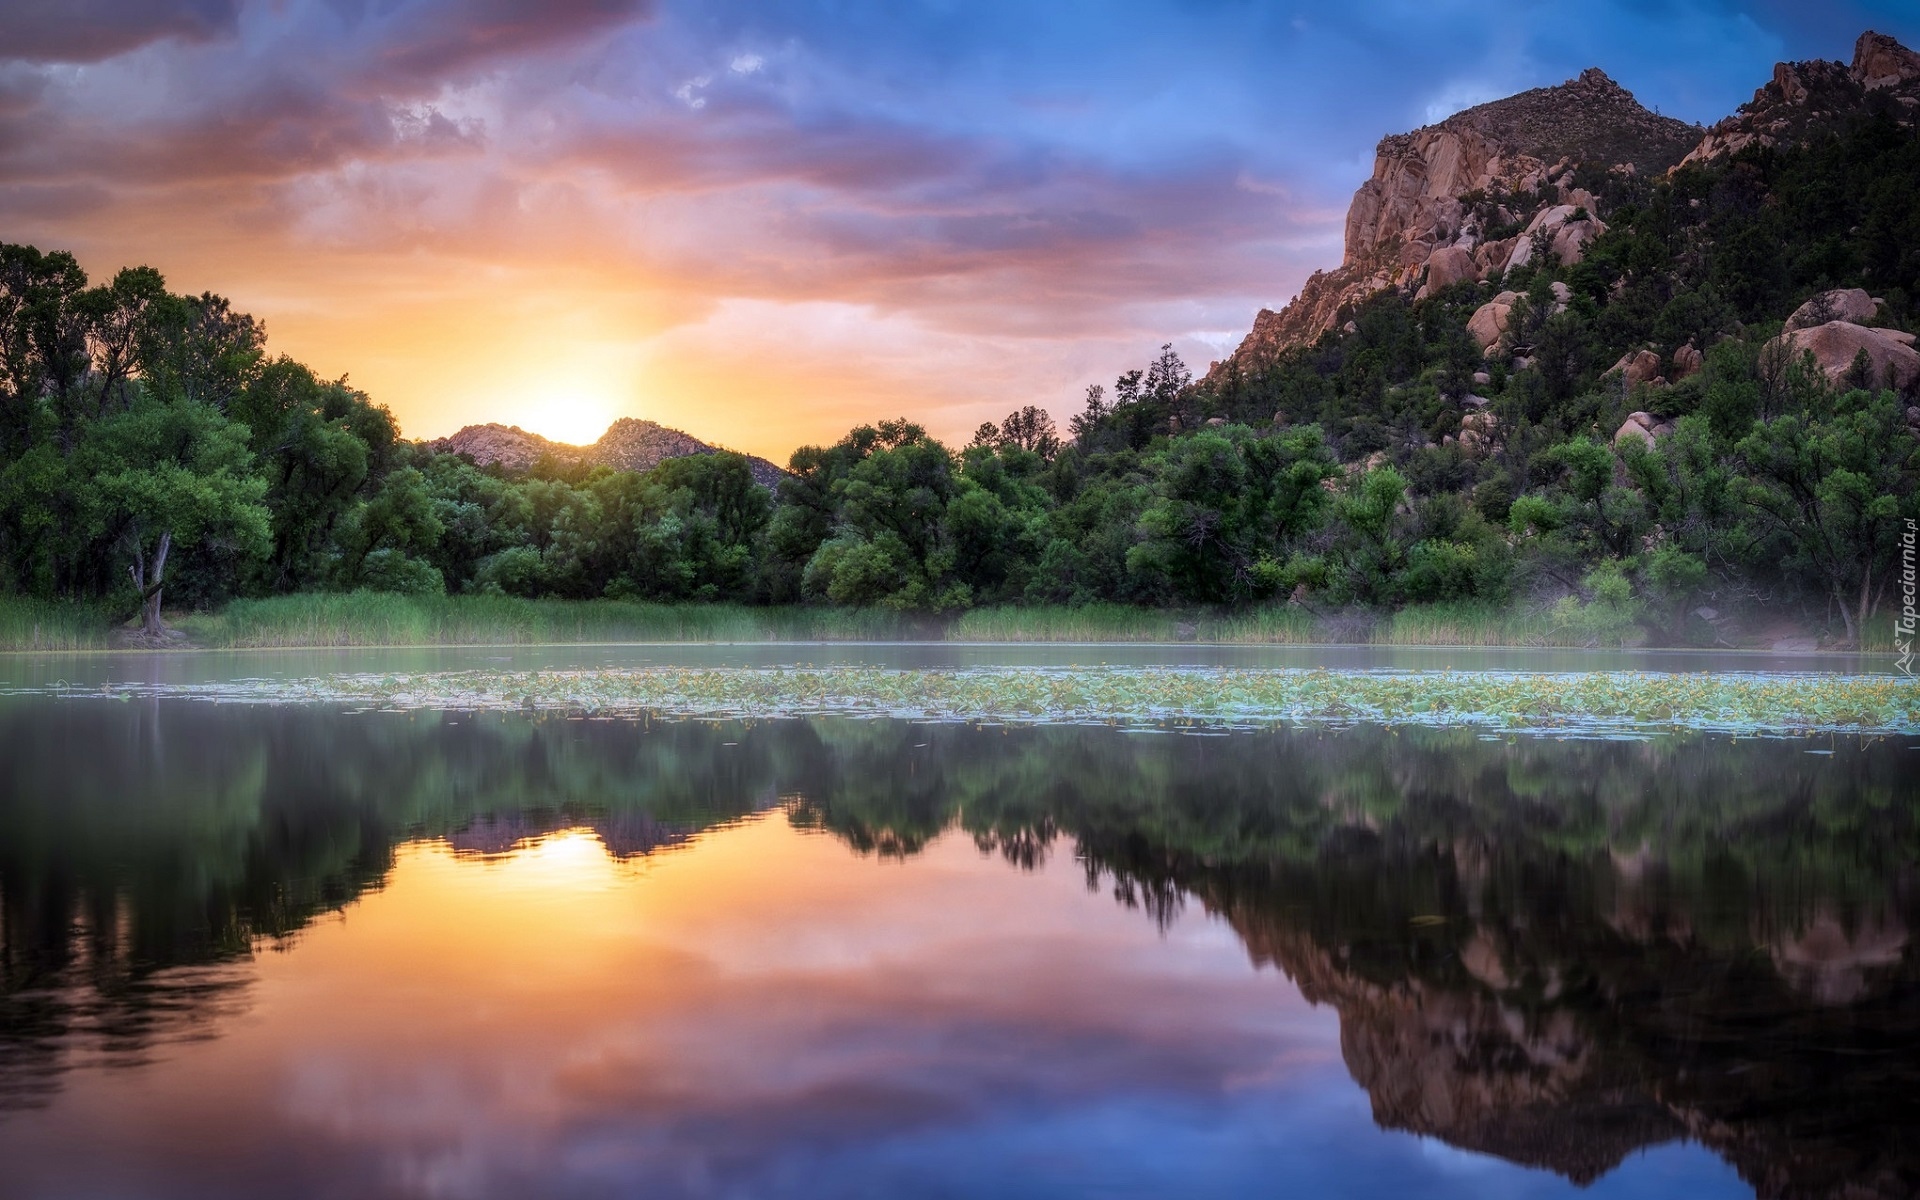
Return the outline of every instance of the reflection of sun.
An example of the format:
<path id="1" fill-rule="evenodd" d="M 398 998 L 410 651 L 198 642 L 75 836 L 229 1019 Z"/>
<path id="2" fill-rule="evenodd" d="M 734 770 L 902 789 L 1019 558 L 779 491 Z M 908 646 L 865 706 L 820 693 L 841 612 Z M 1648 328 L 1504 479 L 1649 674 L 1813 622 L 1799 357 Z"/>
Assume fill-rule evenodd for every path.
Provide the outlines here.
<path id="1" fill-rule="evenodd" d="M 573 829 L 542 838 L 531 845 L 515 850 L 507 861 L 503 884 L 535 893 L 587 886 L 603 886 L 615 873 L 614 864 L 598 836 L 589 829 Z"/>

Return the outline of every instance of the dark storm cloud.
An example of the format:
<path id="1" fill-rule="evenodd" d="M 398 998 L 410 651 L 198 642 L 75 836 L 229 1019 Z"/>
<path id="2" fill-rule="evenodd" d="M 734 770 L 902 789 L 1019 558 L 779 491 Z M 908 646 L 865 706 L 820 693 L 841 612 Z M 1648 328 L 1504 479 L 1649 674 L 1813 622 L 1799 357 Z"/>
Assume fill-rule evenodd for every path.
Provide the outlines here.
<path id="1" fill-rule="evenodd" d="M 0 6 L 0 58 L 41 62 L 97 62 L 165 37 L 200 41 L 229 36 L 234 32 L 241 0 L 8 0 Z"/>

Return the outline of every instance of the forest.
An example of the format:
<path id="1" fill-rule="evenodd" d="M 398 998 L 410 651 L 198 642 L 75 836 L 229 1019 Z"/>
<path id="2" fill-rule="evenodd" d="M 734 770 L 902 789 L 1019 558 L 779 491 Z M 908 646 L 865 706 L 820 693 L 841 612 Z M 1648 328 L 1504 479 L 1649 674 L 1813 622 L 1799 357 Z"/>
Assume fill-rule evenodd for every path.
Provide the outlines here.
<path id="1" fill-rule="evenodd" d="M 797 449 L 777 490 L 755 485 L 744 458 L 726 452 L 674 459 L 645 474 L 544 462 L 523 473 L 482 466 L 403 438 L 390 412 L 366 394 L 268 349 L 264 324 L 215 294 L 177 295 L 147 266 L 92 283 L 71 253 L 0 244 L 0 593 L 93 606 L 105 621 L 163 632 L 163 608 L 207 610 L 237 598 L 319 591 L 819 605 L 945 615 L 981 606 L 1116 604 L 1232 611 L 1282 603 L 1325 617 L 1439 603 L 1540 611 L 1592 643 L 1716 644 L 1727 612 L 1781 613 L 1852 645 L 1899 607 L 1902 534 L 1920 514 L 1920 446 L 1903 396 L 1861 362 L 1836 386 L 1813 363 L 1768 350 L 1791 311 L 1824 289 L 1861 286 L 1886 302 L 1875 321 L 1911 330 L 1920 305 L 1920 134 L 1877 116 L 1798 148 L 1761 148 L 1652 178 L 1582 167 L 1576 182 L 1600 200 L 1610 226 L 1572 267 L 1546 256 L 1494 280 L 1458 283 L 1429 296 L 1383 291 L 1317 343 L 1198 381 L 1171 348 L 1105 387 L 1093 385 L 1066 429 L 1029 404 L 951 448 L 907 418 L 856 428 L 835 444 Z M 1511 324 L 1525 358 L 1486 357 L 1466 329 L 1473 312 L 1501 288 L 1521 293 Z M 1613 367 L 1625 352 L 1650 348 L 1665 361 L 1684 346 L 1702 351 L 1701 367 L 1674 383 L 1627 383 Z M 1613 437 L 1633 411 L 1657 413 L 1673 430 L 1655 440 Z"/>

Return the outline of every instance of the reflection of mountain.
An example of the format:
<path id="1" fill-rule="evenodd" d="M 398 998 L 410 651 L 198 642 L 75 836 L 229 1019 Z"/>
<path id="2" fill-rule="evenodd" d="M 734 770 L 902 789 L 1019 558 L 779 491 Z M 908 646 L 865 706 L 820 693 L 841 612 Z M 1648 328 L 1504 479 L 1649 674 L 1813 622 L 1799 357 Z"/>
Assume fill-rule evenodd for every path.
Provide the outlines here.
<path id="1" fill-rule="evenodd" d="M 1776 972 L 1758 944 L 1740 952 L 1683 940 L 1633 941 L 1571 918 L 1534 924 L 1538 911 L 1491 913 L 1423 931 L 1411 926 L 1395 946 L 1370 939 L 1363 928 L 1320 934 L 1288 918 L 1299 909 L 1272 894 L 1257 902 L 1240 897 L 1225 912 L 1256 958 L 1285 970 L 1311 999 L 1341 1012 L 1343 1053 L 1353 1077 L 1370 1093 L 1378 1122 L 1591 1182 L 1636 1149 L 1688 1135 L 1725 1155 L 1763 1197 L 1907 1196 L 1920 1180 L 1920 1156 L 1894 1132 L 1919 1118 L 1920 979 L 1910 965 L 1882 964 L 1869 991 L 1847 1003 L 1822 1003 Z"/>
<path id="2" fill-rule="evenodd" d="M 1752 812 L 1724 827 L 1725 844 L 1684 870 L 1642 853 L 1591 853 L 1544 809 L 1535 828 L 1510 827 L 1492 842 L 1486 822 L 1517 799 L 1482 793 L 1450 828 L 1420 820 L 1421 802 L 1373 829 L 1347 829 L 1310 859 L 1221 864 L 1156 846 L 1147 855 L 1129 830 L 1081 836 L 1081 850 L 1137 893 L 1189 895 L 1230 922 L 1257 963 L 1278 966 L 1312 1000 L 1338 1009 L 1346 1065 L 1371 1098 L 1377 1122 L 1589 1182 L 1646 1146 L 1688 1136 L 1720 1152 L 1763 1197 L 1896 1197 L 1920 1194 L 1920 1151 L 1898 1131 L 1920 1125 L 1920 979 L 1909 931 L 1920 926 L 1920 895 L 1914 890 L 1912 790 L 1883 793 L 1869 777 L 1818 821 L 1808 805 L 1807 776 L 1778 761 L 1754 766 L 1783 796 L 1774 813 Z M 1889 841 L 1882 854 L 1867 849 L 1876 833 Z M 1558 789 L 1577 806 L 1580 782 Z M 1839 842 L 1855 847 L 1852 863 L 1834 852 Z"/>
<path id="3" fill-rule="evenodd" d="M 687 842 L 699 829 L 692 824 L 663 824 L 645 813 L 603 814 L 584 820 L 557 810 L 541 812 L 490 813 L 476 817 L 444 838 L 457 853 L 490 857 L 508 854 L 539 839 L 564 830 L 584 827 L 596 836 L 610 855 L 620 860 L 639 857 Z"/>
<path id="4" fill-rule="evenodd" d="M 12 788 L 0 816 L 0 1104 L 34 1103 L 75 1060 L 137 1057 L 157 1042 L 207 1029 L 242 1000 L 251 946 L 285 936 L 382 880 L 401 841 L 444 837 L 458 852 L 497 856 L 559 829 L 590 827 L 616 857 L 650 853 L 785 797 L 792 822 L 830 832 L 861 853 L 909 856 L 954 823 L 1017 866 L 1043 861 L 1063 835 L 1073 838 L 1092 883 L 1167 920 L 1189 901 L 1224 916 L 1257 962 L 1284 970 L 1308 997 L 1340 1011 L 1345 1062 L 1383 1124 L 1591 1181 L 1639 1146 L 1690 1136 L 1720 1151 L 1766 1197 L 1920 1194 L 1920 1153 L 1899 1132 L 1920 1120 L 1920 978 L 1911 930 L 1920 928 L 1920 823 L 1902 746 L 1874 742 L 1816 758 L 1797 743 L 1684 737 L 1656 743 L 1483 742 L 1470 732 L 1309 731 L 1198 739 L 1095 729 L 978 729 L 868 721 L 643 724 L 76 701 L 0 706 Z"/>

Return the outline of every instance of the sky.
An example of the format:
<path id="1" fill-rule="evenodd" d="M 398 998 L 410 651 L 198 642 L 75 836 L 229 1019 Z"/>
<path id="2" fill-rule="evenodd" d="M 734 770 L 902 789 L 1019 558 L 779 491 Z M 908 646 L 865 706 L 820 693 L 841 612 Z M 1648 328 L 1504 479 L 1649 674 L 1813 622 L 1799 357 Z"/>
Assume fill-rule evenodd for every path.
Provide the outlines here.
<path id="1" fill-rule="evenodd" d="M 1709 124 L 1749 97 L 1779 59 L 1848 58 L 1858 33 L 1872 27 L 1920 47 L 1920 0 L 1595 0 L 1579 5 L 1496 0 L 1387 2 L 814 0 L 3 0 L 0 4 L 0 240 L 71 250 L 97 280 L 128 264 L 159 267 L 175 292 L 217 291 L 265 322 L 272 348 L 370 392 L 416 438 L 493 420 L 584 443 L 619 416 L 643 417 L 782 462 L 797 445 L 833 442 L 856 423 L 906 415 L 952 443 L 1027 403 L 1069 417 L 1085 392 L 1172 344 L 1197 371 L 1231 351 L 1260 307 L 1280 307 L 1314 269 L 1338 265 L 1344 212 L 1381 136 L 1597 65 L 1661 113 Z"/>

